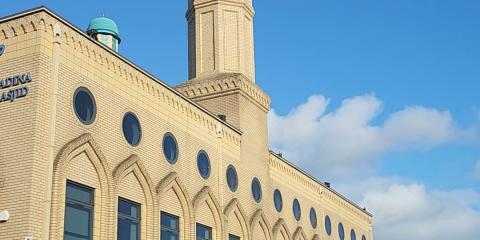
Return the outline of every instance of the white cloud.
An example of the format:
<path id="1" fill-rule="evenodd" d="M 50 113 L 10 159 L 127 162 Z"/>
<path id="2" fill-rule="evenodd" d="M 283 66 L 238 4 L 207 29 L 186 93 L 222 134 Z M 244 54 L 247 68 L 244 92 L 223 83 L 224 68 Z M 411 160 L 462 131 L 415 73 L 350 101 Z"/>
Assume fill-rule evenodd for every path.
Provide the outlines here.
<path id="1" fill-rule="evenodd" d="M 359 200 L 363 206 L 366 206 L 374 215 L 374 229 L 375 239 L 382 240 L 398 240 L 402 239 L 421 240 L 442 240 L 453 239 L 460 240 L 477 239 L 480 234 L 480 212 L 471 207 L 480 204 L 480 194 L 472 190 L 440 191 L 428 191 L 424 185 L 417 183 L 399 183 L 392 179 L 373 178 L 362 183 L 354 184 L 347 187 L 355 189 L 363 194 Z"/>
<path id="2" fill-rule="evenodd" d="M 306 168 L 311 169 L 315 175 L 320 176 L 324 179 L 352 177 L 359 173 L 367 174 L 373 172 L 372 163 L 385 153 L 390 151 L 412 149 L 427 149 L 438 145 L 452 142 L 463 141 L 473 135 L 474 130 L 463 130 L 456 127 L 449 112 L 420 106 L 408 107 L 387 117 L 383 124 L 377 125 L 372 123 L 382 112 L 382 102 L 373 95 L 359 96 L 344 100 L 339 108 L 334 111 L 326 112 L 330 101 L 323 96 L 315 95 L 309 98 L 307 102 L 300 105 L 284 117 L 272 110 L 269 115 L 269 124 L 270 144 L 273 150 L 282 152 L 288 158 Z"/>

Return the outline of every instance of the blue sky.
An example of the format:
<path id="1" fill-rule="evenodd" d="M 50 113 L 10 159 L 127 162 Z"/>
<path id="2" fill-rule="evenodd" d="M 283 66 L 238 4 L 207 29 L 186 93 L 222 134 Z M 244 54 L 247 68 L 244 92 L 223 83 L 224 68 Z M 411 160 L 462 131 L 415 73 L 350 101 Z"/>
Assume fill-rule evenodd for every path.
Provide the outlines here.
<path id="1" fill-rule="evenodd" d="M 283 131 L 282 124 L 289 121 L 298 122 L 302 107 L 317 110 L 310 122 L 323 133 L 334 129 L 332 137 L 348 133 L 348 127 L 324 125 L 325 119 L 338 117 L 346 101 L 357 107 L 352 113 L 364 113 L 363 108 L 373 110 L 372 114 L 357 122 L 359 132 L 391 143 L 387 146 L 375 149 L 343 158 L 365 174 L 359 174 L 341 164 L 338 173 L 312 172 L 322 180 L 337 181 L 346 194 L 364 204 L 376 204 L 369 195 L 356 194 L 349 188 L 353 183 L 374 181 L 384 183 L 384 191 L 375 195 L 389 194 L 403 187 L 416 193 L 424 191 L 426 198 L 441 202 L 444 196 L 459 191 L 474 199 L 461 209 L 442 208 L 446 214 L 451 210 L 457 212 L 477 210 L 468 221 L 479 221 L 480 191 L 480 173 L 475 177 L 475 167 L 480 158 L 480 145 L 478 135 L 480 124 L 480 0 L 347 0 L 343 1 L 305 0 L 300 2 L 284 1 L 256 1 L 255 35 L 257 82 L 272 98 L 271 121 L 275 121 L 271 130 Z M 135 4 L 117 1 L 32 1 L 18 0 L 3 3 L 0 14 L 4 16 L 36 6 L 46 5 L 74 24 L 85 29 L 91 19 L 103 13 L 117 22 L 122 38 L 120 53 L 173 86 L 187 79 L 187 32 L 185 16 L 187 1 L 148 1 L 136 0 Z M 273 149 L 284 152 L 297 164 L 307 167 L 311 164 L 325 166 L 329 162 L 324 159 L 306 160 L 309 156 L 294 152 L 287 146 L 289 141 L 276 133 L 271 140 Z M 410 128 L 402 124 L 402 119 L 418 119 L 427 122 L 432 121 L 432 129 L 415 129 L 416 120 L 408 121 Z M 399 131 L 420 131 L 422 135 L 400 136 Z M 466 238 L 479 232 L 459 232 L 456 239 Z M 409 239 L 440 239 L 434 235 L 419 237 L 412 234 Z M 355 135 L 346 136 L 333 146 L 343 145 L 343 140 L 361 138 Z M 380 230 L 378 240 L 393 232 Z M 399 112 L 410 117 L 397 118 Z M 332 152 L 323 157 L 339 156 Z M 324 138 L 311 141 L 328 142 Z M 436 125 L 444 131 L 435 132 Z M 395 124 L 388 125 L 390 118 Z M 381 211 L 376 206 L 368 207 Z M 425 218 L 436 217 L 428 214 Z M 351 177 L 344 177 L 347 172 Z"/>

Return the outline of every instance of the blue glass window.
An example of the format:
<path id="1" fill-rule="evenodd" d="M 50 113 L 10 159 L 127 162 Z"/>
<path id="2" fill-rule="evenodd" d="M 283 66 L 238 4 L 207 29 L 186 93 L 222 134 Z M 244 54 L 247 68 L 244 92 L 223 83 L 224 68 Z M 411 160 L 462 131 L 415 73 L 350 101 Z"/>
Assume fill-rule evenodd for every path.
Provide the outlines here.
<path id="1" fill-rule="evenodd" d="M 79 184 L 68 181 L 66 188 L 66 205 L 65 212 L 64 235 L 64 240 L 92 240 L 93 220 L 93 195 L 94 189 L 86 187 Z"/>
<path id="2" fill-rule="evenodd" d="M 118 219 L 117 240 L 140 240 L 140 221 L 141 223 L 140 205 L 131 201 L 125 199 L 119 198 L 118 203 Z"/>
<path id="3" fill-rule="evenodd" d="M 254 199 L 257 203 L 260 203 L 262 198 L 262 190 L 261 185 L 258 179 L 258 178 L 255 177 L 252 182 L 251 189 L 252 187 L 252 195 Z"/>
<path id="4" fill-rule="evenodd" d="M 209 158 L 206 152 L 202 150 L 198 153 L 197 160 L 197 166 L 200 174 L 204 179 L 208 179 L 210 175 L 210 170 L 211 170 Z"/>
<path id="5" fill-rule="evenodd" d="M 362 240 L 366 240 L 366 239 L 365 235 L 362 235 Z"/>
<path id="6" fill-rule="evenodd" d="M 128 143 L 133 146 L 138 146 L 140 142 L 142 133 L 141 131 L 141 127 L 138 118 L 131 112 L 127 112 L 129 113 L 126 113 L 123 119 L 123 123 L 122 124 L 124 136 Z"/>
<path id="7" fill-rule="evenodd" d="M 274 192 L 274 201 L 275 209 L 279 212 L 281 212 L 283 207 L 283 203 L 282 196 L 281 192 L 277 189 Z"/>
<path id="8" fill-rule="evenodd" d="M 293 210 L 294 216 L 297 221 L 300 221 L 301 217 L 301 209 L 299 201 L 296 199 L 294 199 L 293 204 Z"/>
<path id="9" fill-rule="evenodd" d="M 351 237 L 350 235 L 350 240 L 356 240 L 356 234 L 353 228 L 350 233 Z"/>
<path id="10" fill-rule="evenodd" d="M 330 236 L 332 232 L 332 228 L 331 221 L 328 215 L 325 218 L 325 229 L 328 236 Z"/>
<path id="11" fill-rule="evenodd" d="M 310 211 L 310 218 L 311 226 L 315 229 L 317 226 L 317 216 L 316 212 L 314 208 L 311 208 Z"/>
<path id="12" fill-rule="evenodd" d="M 197 223 L 196 226 L 196 239 L 199 240 L 211 240 L 212 238 L 212 230 L 210 227 Z"/>
<path id="13" fill-rule="evenodd" d="M 179 240 L 180 233 L 179 230 L 179 217 L 163 212 L 161 212 L 161 240 Z"/>
<path id="14" fill-rule="evenodd" d="M 237 173 L 233 165 L 229 165 L 227 169 L 226 178 L 227 176 L 227 183 L 229 187 L 229 189 L 233 192 L 235 192 L 237 190 L 238 184 L 238 178 Z"/>
<path id="15" fill-rule="evenodd" d="M 75 91 L 74 96 L 74 107 L 75 113 L 77 117 L 83 124 L 88 125 L 89 125 L 94 122 L 96 115 L 96 104 L 93 96 L 89 90 L 84 87 L 80 87 Z"/>
<path id="16" fill-rule="evenodd" d="M 178 145 L 176 140 L 174 136 L 170 133 L 166 133 L 164 136 L 163 141 L 163 149 L 164 155 L 167 160 L 170 164 L 175 164 L 177 160 L 178 156 Z"/>
<path id="17" fill-rule="evenodd" d="M 346 239 L 345 238 L 345 235 L 344 228 L 342 223 L 339 223 L 338 228 L 339 239 L 342 240 Z"/>
<path id="18" fill-rule="evenodd" d="M 230 234 L 229 235 L 229 240 L 240 240 L 240 237 Z"/>

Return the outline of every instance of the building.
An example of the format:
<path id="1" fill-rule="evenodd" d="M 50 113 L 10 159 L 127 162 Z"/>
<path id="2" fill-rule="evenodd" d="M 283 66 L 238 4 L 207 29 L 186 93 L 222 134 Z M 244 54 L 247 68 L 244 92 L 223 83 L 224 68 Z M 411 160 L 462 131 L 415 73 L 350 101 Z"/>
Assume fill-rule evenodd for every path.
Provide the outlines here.
<path id="1" fill-rule="evenodd" d="M 189 34 L 189 80 L 177 87 L 171 87 L 117 53 L 121 38 L 116 24 L 104 16 L 93 20 L 87 31 L 81 30 L 47 8 L 41 7 L 2 18 L 0 23 L 0 131 L 2 146 L 0 153 L 0 238 L 8 240 L 67 239 L 170 239 L 309 240 L 313 239 L 372 240 L 372 215 L 335 191 L 330 186 L 315 179 L 268 148 L 267 114 L 270 108 L 270 97 L 255 84 L 253 25 L 254 12 L 251 0 L 190 0 L 187 15 Z"/>

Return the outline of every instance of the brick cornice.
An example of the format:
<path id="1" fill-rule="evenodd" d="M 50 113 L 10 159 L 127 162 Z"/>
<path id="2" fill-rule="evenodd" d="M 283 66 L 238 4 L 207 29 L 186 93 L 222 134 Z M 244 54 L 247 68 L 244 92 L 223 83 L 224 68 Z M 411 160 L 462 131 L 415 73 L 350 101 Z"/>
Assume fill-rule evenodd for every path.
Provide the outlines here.
<path id="1" fill-rule="evenodd" d="M 270 98 L 264 91 L 242 74 L 238 73 L 222 73 L 198 78 L 190 80 L 180 85 L 176 86 L 176 89 L 181 93 L 192 100 L 196 100 L 209 97 L 215 95 L 224 94 L 228 92 L 239 91 L 249 98 L 266 112 L 269 111 L 271 102 Z"/>

